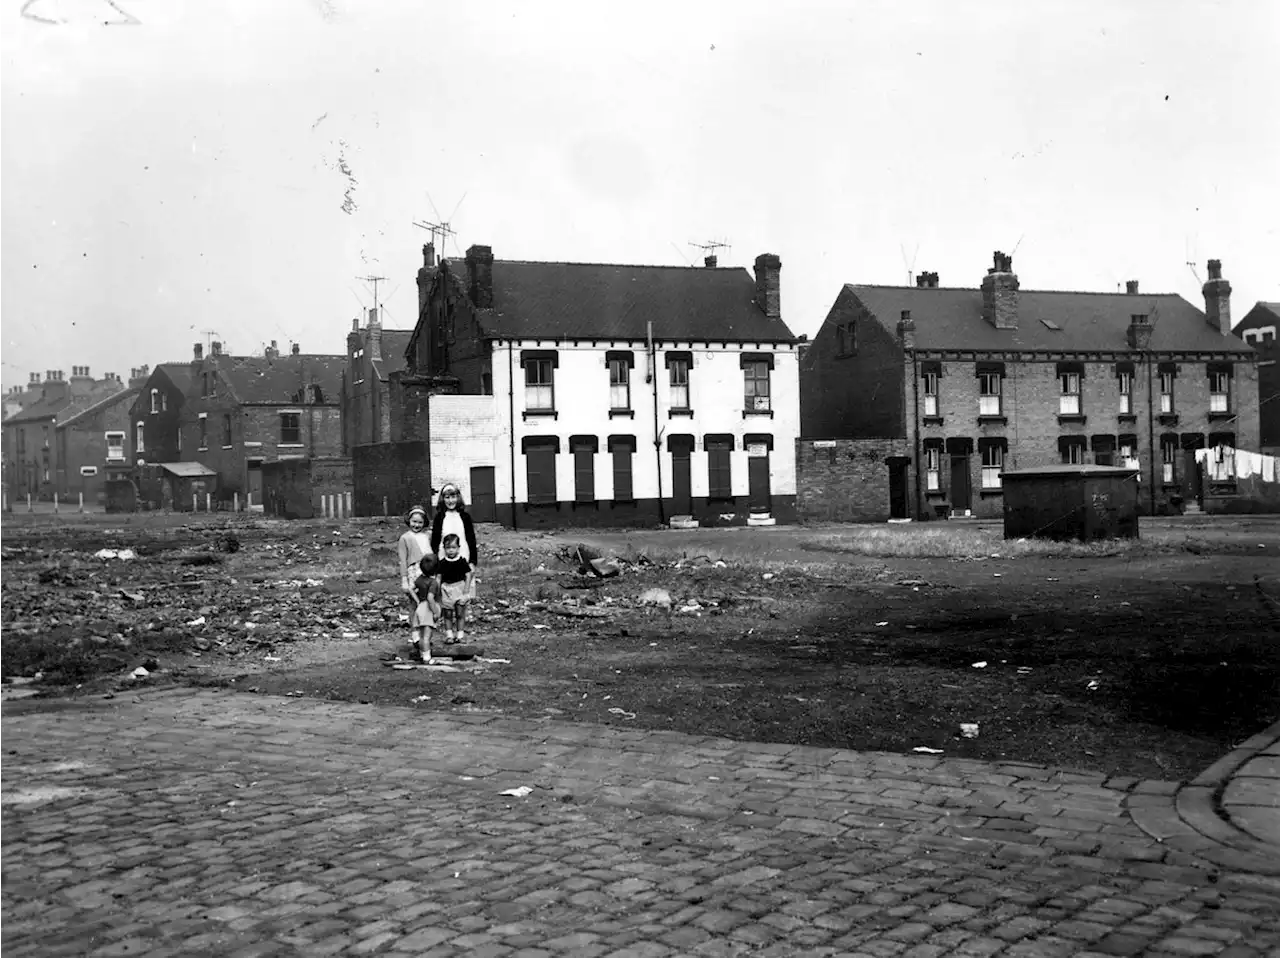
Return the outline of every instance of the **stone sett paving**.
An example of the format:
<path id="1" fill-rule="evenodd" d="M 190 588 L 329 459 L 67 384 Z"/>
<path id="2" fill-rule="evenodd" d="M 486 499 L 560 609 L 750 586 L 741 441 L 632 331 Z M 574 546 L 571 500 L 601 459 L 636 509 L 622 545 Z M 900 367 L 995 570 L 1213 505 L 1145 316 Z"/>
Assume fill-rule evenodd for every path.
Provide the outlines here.
<path id="1" fill-rule="evenodd" d="M 1213 863 L 1158 841 L 1130 820 L 1125 801 L 1135 793 L 1170 794 L 1174 783 L 1146 783 L 1035 766 L 746 743 L 674 734 L 183 689 L 88 703 L 6 706 L 3 722 L 3 952 L 5 956 L 500 956 L 849 955 L 876 956 L 1247 956 L 1280 954 L 1280 878 Z M 499 793 L 525 783 L 534 790 L 522 799 Z"/>

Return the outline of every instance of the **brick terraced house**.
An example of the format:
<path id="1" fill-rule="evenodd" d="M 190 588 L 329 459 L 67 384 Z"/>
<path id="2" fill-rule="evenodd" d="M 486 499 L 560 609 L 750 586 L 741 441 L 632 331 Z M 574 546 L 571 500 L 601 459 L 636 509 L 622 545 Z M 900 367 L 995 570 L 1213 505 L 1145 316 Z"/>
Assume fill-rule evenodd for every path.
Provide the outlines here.
<path id="1" fill-rule="evenodd" d="M 794 452 L 799 410 L 797 340 L 781 318 L 779 257 L 770 253 L 757 257 L 754 271 L 718 267 L 714 256 L 701 268 L 495 260 L 489 246 L 471 246 L 463 263 L 437 262 L 429 244 L 419 276 L 419 321 L 406 347 L 406 368 L 393 376 L 393 439 L 425 441 L 430 449 L 430 485 L 459 481 L 476 518 L 528 526 L 679 524 L 765 524 L 794 520 Z"/>
<path id="2" fill-rule="evenodd" d="M 1194 451 L 1215 446 L 1259 447 L 1258 366 L 1254 350 L 1231 332 L 1229 285 L 1217 260 L 1210 260 L 1203 312 L 1175 294 L 1141 294 L 1136 280 L 1122 293 L 1022 290 L 1010 257 L 998 252 L 979 288 L 941 288 L 936 274 L 922 273 L 914 287 L 845 285 L 801 362 L 801 445 L 797 470 L 802 513 L 829 518 L 1002 517 L 1001 470 L 1057 463 L 1132 465 L 1139 474 L 1141 503 L 1147 512 L 1181 512 L 1204 495 Z"/>
<path id="3" fill-rule="evenodd" d="M 197 343 L 189 366 L 190 380 L 179 416 L 181 460 L 203 464 L 217 474 L 217 496 L 225 503 L 238 496 L 241 503 L 259 509 L 264 501 L 263 467 L 280 462 L 306 463 L 318 458 L 340 457 L 342 449 L 340 394 L 342 373 L 347 359 L 342 355 L 301 354 L 295 345 L 290 355 L 281 355 L 273 342 L 263 356 L 232 356 L 223 353 L 221 342 L 213 342 L 207 356 Z"/>
<path id="4" fill-rule="evenodd" d="M 1258 355 L 1259 410 L 1260 416 L 1260 452 L 1280 457 L 1280 354 L 1280 302 L 1258 302 L 1235 327 L 1236 333 L 1253 346 Z"/>

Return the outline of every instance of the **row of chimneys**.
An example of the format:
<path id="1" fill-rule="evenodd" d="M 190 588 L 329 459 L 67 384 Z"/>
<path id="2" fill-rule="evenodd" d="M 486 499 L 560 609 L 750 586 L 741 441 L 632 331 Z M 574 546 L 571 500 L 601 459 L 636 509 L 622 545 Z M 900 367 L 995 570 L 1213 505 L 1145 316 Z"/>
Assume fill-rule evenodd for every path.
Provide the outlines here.
<path id="1" fill-rule="evenodd" d="M 998 251 L 994 255 L 994 264 L 982 281 L 983 318 L 998 329 L 1016 329 L 1018 322 L 1018 304 L 1019 280 L 1012 270 L 1012 256 Z M 1222 276 L 1221 262 L 1215 259 L 1207 261 L 1209 277 L 1202 289 L 1205 301 L 1205 311 L 1207 322 L 1225 336 L 1231 333 L 1230 299 L 1231 285 Z M 1129 337 L 1132 348 L 1145 349 L 1150 340 L 1151 325 L 1147 314 L 1131 314 Z M 1139 296 L 1139 281 L 1131 280 L 1126 282 L 1126 295 Z"/>
<path id="2" fill-rule="evenodd" d="M 264 356 L 269 360 L 279 359 L 280 353 L 277 340 L 272 339 L 270 344 L 264 351 Z M 300 345 L 294 342 L 291 346 L 291 355 L 300 355 Z M 217 348 L 213 355 L 221 355 L 221 343 L 212 344 Z M 199 352 L 197 352 L 197 358 L 199 358 Z M 200 348 L 197 343 L 197 350 Z"/>
<path id="3" fill-rule="evenodd" d="M 473 245 L 466 250 L 465 258 L 467 289 L 472 302 L 479 309 L 491 308 L 493 304 L 493 269 L 494 257 L 490 245 Z M 769 318 L 780 319 L 780 258 L 775 254 L 761 254 L 755 259 L 756 303 Z M 419 316 L 423 313 L 429 293 L 432 272 L 437 264 L 434 244 L 428 243 L 423 246 L 424 264 L 418 275 L 419 297 Z M 715 255 L 708 255 L 704 261 L 707 268 L 716 268 L 718 261 Z"/>
<path id="4" fill-rule="evenodd" d="M 65 373 L 61 370 L 49 370 L 44 373 L 43 380 L 39 372 L 29 372 L 28 387 L 16 387 L 18 391 L 45 383 L 62 382 L 66 381 Z M 92 378 L 89 366 L 72 366 L 71 381 L 80 381 Z M 104 373 L 104 380 L 119 381 L 119 377 L 113 372 Z"/>

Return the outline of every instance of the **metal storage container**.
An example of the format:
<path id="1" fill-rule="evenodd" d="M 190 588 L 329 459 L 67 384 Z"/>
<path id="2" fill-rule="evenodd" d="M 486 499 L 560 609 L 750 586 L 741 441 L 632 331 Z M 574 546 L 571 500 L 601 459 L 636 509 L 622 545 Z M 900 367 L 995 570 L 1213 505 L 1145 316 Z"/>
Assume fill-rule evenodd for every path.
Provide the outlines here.
<path id="1" fill-rule="evenodd" d="M 1138 538 L 1139 483 L 1137 470 L 1131 468 L 1083 464 L 1042 466 L 1001 472 L 1004 506 L 1004 535 L 1006 539 L 1028 537 L 1088 541 L 1107 538 Z"/>

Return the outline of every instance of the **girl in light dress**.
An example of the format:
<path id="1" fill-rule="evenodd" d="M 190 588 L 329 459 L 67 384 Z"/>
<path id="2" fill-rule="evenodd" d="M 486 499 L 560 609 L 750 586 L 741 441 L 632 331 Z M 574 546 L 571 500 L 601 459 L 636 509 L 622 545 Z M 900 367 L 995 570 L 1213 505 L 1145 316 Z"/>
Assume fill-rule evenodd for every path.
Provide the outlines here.
<path id="1" fill-rule="evenodd" d="M 419 646 L 419 631 L 421 627 L 415 624 L 419 603 L 415 588 L 415 580 L 419 573 L 421 560 L 426 556 L 434 556 L 435 552 L 431 545 L 431 539 L 426 530 L 427 513 L 424 507 L 415 504 L 410 510 L 406 522 L 408 529 L 399 539 L 397 548 L 399 563 L 401 591 L 405 594 L 411 605 L 411 628 L 413 632 L 412 642 L 419 658 L 423 650 Z"/>
<path id="2" fill-rule="evenodd" d="M 431 529 L 430 546 L 432 553 L 442 562 L 446 559 L 459 557 L 469 563 L 470 573 L 467 582 L 467 598 L 459 605 L 459 610 L 465 612 L 466 602 L 474 597 L 475 575 L 478 565 L 478 549 L 473 522 L 467 510 L 458 485 L 453 482 L 446 482 L 441 488 Z M 451 535 L 458 537 L 456 557 L 446 555 L 445 538 Z M 456 625 L 457 631 L 450 627 L 448 639 L 454 641 L 464 638 L 463 625 L 461 621 Z"/>

